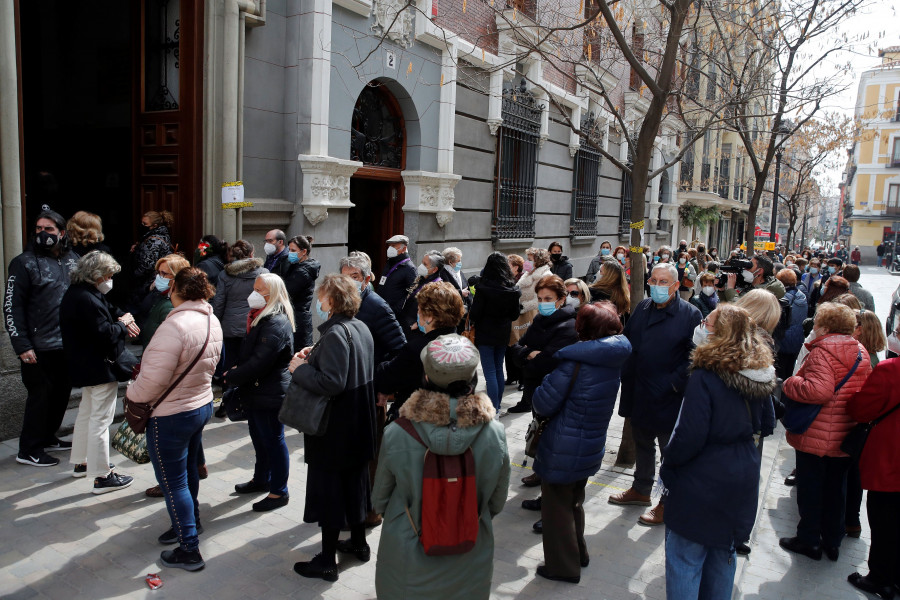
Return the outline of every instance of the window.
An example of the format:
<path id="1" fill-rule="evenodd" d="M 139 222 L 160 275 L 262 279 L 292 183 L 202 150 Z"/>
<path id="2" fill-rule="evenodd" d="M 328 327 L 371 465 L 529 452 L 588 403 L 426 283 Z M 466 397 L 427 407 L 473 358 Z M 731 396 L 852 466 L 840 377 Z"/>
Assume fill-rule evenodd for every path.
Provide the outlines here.
<path id="1" fill-rule="evenodd" d="M 622 173 L 620 197 L 620 232 L 624 233 L 628 232 L 632 218 L 633 182 L 631 173 L 623 169 Z M 627 163 L 628 168 L 633 168 L 633 156 L 632 147 L 636 144 L 637 140 L 633 139 L 632 144 L 628 146 Z M 622 143 L 627 143 L 627 139 L 622 139 Z M 642 215 L 634 215 L 637 217 L 642 217 Z"/>
<path id="2" fill-rule="evenodd" d="M 887 206 L 888 210 L 895 214 L 897 214 L 900 209 L 900 184 L 890 184 L 888 189 Z"/>
<path id="3" fill-rule="evenodd" d="M 699 95 L 700 79 L 701 75 L 700 66 L 699 53 L 695 52 L 692 56 L 686 86 L 686 93 L 689 98 L 696 101 Z"/>
<path id="4" fill-rule="evenodd" d="M 710 64 L 707 81 L 706 98 L 708 100 L 716 100 L 717 84 L 717 74 L 716 69 L 714 64 Z"/>
<path id="5" fill-rule="evenodd" d="M 535 225 L 535 194 L 538 153 L 538 144 L 543 106 L 538 105 L 533 95 L 526 90 L 524 78 L 519 87 L 503 90 L 502 113 L 503 123 L 498 132 L 494 207 L 492 227 L 492 240 L 534 237 Z"/>
<path id="6" fill-rule="evenodd" d="M 718 177 L 718 195 L 723 198 L 728 198 L 728 191 L 730 180 L 730 171 L 732 146 L 729 142 L 722 145 L 722 155 L 719 162 Z"/>
<path id="7" fill-rule="evenodd" d="M 600 145 L 596 134 L 597 126 L 593 113 L 581 122 L 581 142 L 580 147 L 575 157 L 570 235 L 575 236 L 596 236 L 597 222 L 597 204 L 599 192 L 599 172 L 601 161 L 601 155 L 587 139 L 593 139 L 595 145 Z"/>
<path id="8" fill-rule="evenodd" d="M 635 32 L 633 32 L 631 49 L 638 62 L 643 62 L 644 52 L 644 34 Z M 643 83 L 636 70 L 632 66 L 630 76 L 630 89 L 636 91 L 640 89 Z"/>
<path id="9" fill-rule="evenodd" d="M 685 153 L 682 158 L 680 172 L 680 188 L 683 190 L 690 190 L 693 186 L 694 158 L 694 154 L 693 143 Z M 692 138 L 693 134 L 689 131 L 686 137 Z"/>
<path id="10" fill-rule="evenodd" d="M 893 141 L 891 157 L 890 162 L 890 167 L 900 167 L 900 138 L 895 138 Z"/>

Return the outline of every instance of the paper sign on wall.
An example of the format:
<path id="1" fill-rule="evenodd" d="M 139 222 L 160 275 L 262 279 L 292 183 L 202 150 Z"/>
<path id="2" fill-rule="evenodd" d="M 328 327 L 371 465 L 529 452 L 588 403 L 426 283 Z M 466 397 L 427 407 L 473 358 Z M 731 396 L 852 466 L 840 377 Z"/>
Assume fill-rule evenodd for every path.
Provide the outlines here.
<path id="1" fill-rule="evenodd" d="M 254 203 L 244 201 L 244 187 L 242 181 L 235 181 L 231 182 L 226 182 L 222 184 L 222 209 L 234 209 L 239 208 L 252 207 Z"/>

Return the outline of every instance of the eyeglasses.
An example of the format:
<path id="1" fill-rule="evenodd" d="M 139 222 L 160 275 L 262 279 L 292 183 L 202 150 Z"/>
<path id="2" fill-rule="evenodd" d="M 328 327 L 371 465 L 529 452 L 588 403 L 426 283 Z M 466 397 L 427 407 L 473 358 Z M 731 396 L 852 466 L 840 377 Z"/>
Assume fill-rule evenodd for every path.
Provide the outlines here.
<path id="1" fill-rule="evenodd" d="M 580 292 L 576 290 L 572 290 L 574 291 L 570 291 L 568 294 L 570 297 L 577 298 L 581 296 L 581 292 Z"/>

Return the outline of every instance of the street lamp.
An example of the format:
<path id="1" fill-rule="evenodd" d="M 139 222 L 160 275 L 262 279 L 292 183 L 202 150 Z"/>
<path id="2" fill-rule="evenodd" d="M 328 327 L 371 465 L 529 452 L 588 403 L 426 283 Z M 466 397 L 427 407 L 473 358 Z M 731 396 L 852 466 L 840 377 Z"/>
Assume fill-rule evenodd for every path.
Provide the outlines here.
<path id="1" fill-rule="evenodd" d="M 770 224 L 770 236 L 769 241 L 774 243 L 776 240 L 777 218 L 778 201 L 780 174 L 781 161 L 783 153 L 783 144 L 788 128 L 782 122 L 776 135 L 776 161 L 775 178 L 773 190 L 772 213 Z"/>

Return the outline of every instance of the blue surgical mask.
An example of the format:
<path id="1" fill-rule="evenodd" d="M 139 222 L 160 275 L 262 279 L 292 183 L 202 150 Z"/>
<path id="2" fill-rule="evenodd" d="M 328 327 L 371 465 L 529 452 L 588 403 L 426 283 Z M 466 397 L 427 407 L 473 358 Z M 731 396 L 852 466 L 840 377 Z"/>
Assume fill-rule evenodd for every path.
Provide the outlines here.
<path id="1" fill-rule="evenodd" d="M 660 259 L 660 257 L 658 256 L 654 256 L 653 258 L 653 262 L 656 263 L 658 263 Z"/>
<path id="2" fill-rule="evenodd" d="M 330 313 L 323 310 L 321 301 L 318 298 L 316 301 L 316 310 L 317 314 L 322 321 L 326 321 L 330 318 Z"/>
<path id="3" fill-rule="evenodd" d="M 829 274 L 833 274 L 836 273 L 837 269 L 835 266 L 829 266 L 828 269 Z"/>
<path id="4" fill-rule="evenodd" d="M 157 291 L 161 292 L 165 292 L 169 290 L 170 284 L 170 280 L 163 277 L 157 273 L 154 284 Z"/>
<path id="5" fill-rule="evenodd" d="M 361 293 L 363 289 L 363 282 L 357 281 L 355 281 L 355 284 L 359 292 Z"/>
<path id="6" fill-rule="evenodd" d="M 669 287 L 667 286 L 650 285 L 650 296 L 653 302 L 657 304 L 664 304 L 669 300 L 670 296 Z"/>
<path id="7" fill-rule="evenodd" d="M 610 254 L 611 252 L 612 251 L 608 248 L 601 248 L 601 255 L 605 256 Z"/>
<path id="8" fill-rule="evenodd" d="M 417 318 L 416 320 L 417 326 L 420 332 L 425 333 L 426 331 L 425 325 L 421 323 L 418 313 L 417 314 Z"/>
<path id="9" fill-rule="evenodd" d="M 460 262 L 459 262 L 454 265 L 454 271 L 459 272 L 460 272 L 462 267 L 462 263 Z"/>
<path id="10" fill-rule="evenodd" d="M 814 267 L 810 267 L 812 268 L 809 268 L 809 272 L 811 275 L 815 275 L 818 273 L 819 269 Z"/>
<path id="11" fill-rule="evenodd" d="M 538 310 L 541 315 L 545 316 L 549 316 L 553 314 L 557 310 L 556 303 L 552 302 L 540 302 L 538 305 Z"/>
<path id="12" fill-rule="evenodd" d="M 293 264 L 299 263 L 300 262 L 299 257 L 299 253 L 295 252 L 289 252 L 288 257 L 289 262 Z"/>

